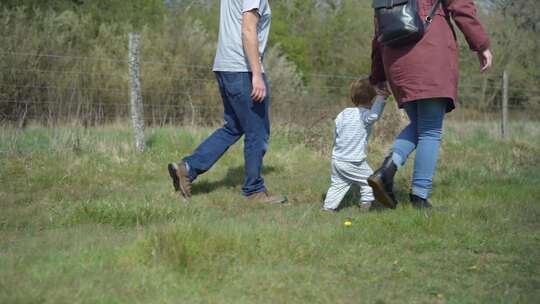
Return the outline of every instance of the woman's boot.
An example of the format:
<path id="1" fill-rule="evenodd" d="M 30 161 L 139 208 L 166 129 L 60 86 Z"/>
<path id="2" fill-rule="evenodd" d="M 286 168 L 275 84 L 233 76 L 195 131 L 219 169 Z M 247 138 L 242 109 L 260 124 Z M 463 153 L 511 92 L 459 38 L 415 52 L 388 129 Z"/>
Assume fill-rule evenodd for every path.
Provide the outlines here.
<path id="1" fill-rule="evenodd" d="M 427 209 L 432 208 L 432 206 L 428 200 L 420 197 L 416 195 L 411 193 L 409 196 L 410 196 L 410 201 L 413 207 L 417 209 Z"/>
<path id="2" fill-rule="evenodd" d="M 375 199 L 381 203 L 386 207 L 394 209 L 398 203 L 393 192 L 393 184 L 394 176 L 397 170 L 397 166 L 392 159 L 392 153 L 390 153 L 384 160 L 380 168 L 375 171 L 368 179 L 368 183 L 372 188 L 374 193 Z"/>

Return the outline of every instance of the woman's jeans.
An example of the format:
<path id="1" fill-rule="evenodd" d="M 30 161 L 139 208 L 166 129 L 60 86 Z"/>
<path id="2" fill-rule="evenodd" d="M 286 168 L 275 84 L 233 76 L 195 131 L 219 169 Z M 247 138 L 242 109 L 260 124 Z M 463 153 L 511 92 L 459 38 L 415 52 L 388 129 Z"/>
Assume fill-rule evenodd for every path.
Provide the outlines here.
<path id="1" fill-rule="evenodd" d="M 244 195 L 265 191 L 264 180 L 261 175 L 264 156 L 267 150 L 270 131 L 269 113 L 269 88 L 266 76 L 263 75 L 266 86 L 267 95 L 262 102 L 256 102 L 251 99 L 252 85 L 252 74 L 247 72 L 215 72 L 224 108 L 224 126 L 218 129 L 203 142 L 198 147 L 191 156 L 186 157 L 183 161 L 187 163 L 190 177 L 192 181 L 199 175 L 210 169 L 228 149 L 245 134 L 244 143 L 245 181 L 242 190 Z"/>
<path id="2" fill-rule="evenodd" d="M 402 130 L 395 141 L 393 148 L 393 161 L 398 167 L 403 165 L 411 153 L 416 149 L 416 153 L 414 164 L 412 186 L 412 193 L 422 198 L 427 199 L 431 191 L 433 178 L 438 158 L 442 132 L 443 120 L 446 111 L 447 99 L 438 98 L 415 101 L 406 103 L 404 108 L 410 120 L 410 124 Z"/>

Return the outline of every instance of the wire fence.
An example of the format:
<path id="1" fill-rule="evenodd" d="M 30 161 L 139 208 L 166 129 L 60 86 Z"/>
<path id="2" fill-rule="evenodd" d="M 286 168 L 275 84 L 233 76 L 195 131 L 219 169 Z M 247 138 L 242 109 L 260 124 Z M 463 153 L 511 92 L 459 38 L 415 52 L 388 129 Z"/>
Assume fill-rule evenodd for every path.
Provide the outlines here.
<path id="1" fill-rule="evenodd" d="M 77 120 L 86 125 L 96 125 L 130 117 L 129 106 L 128 59 L 116 58 L 91 57 L 69 54 L 44 54 L 28 52 L 0 52 L 0 58 L 7 57 L 23 62 L 36 62 L 33 67 L 0 65 L 0 122 L 15 122 L 22 127 L 31 121 L 51 124 Z M 210 66 L 167 62 L 141 56 L 141 77 L 144 118 L 147 123 L 156 125 L 171 124 L 186 124 L 209 125 L 221 122 L 222 110 L 221 98 Z M 348 105 L 348 89 L 350 81 L 359 76 L 321 73 L 311 73 L 302 76 L 309 82 L 295 91 L 285 90 L 271 86 L 273 120 L 284 123 L 304 123 L 309 126 L 322 118 L 333 118 L 343 107 Z M 502 76 L 462 76 L 459 94 L 460 106 L 466 109 L 452 115 L 458 119 L 464 119 L 471 111 L 492 116 L 501 111 L 503 93 Z M 539 120 L 540 89 L 526 88 L 513 85 L 506 88 L 509 95 L 508 111 L 523 114 L 534 120 Z M 168 73 L 160 73 L 165 66 Z"/>

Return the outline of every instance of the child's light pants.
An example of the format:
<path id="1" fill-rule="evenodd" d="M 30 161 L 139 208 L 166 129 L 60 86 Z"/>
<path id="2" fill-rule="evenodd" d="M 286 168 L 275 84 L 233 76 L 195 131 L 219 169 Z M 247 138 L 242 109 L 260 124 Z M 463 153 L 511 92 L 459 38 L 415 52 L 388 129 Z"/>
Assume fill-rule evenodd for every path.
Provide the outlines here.
<path id="1" fill-rule="evenodd" d="M 372 202 L 374 199 L 372 189 L 367 183 L 367 179 L 373 172 L 366 160 L 359 162 L 353 162 L 341 161 L 333 159 L 332 162 L 331 185 L 326 195 L 323 208 L 328 209 L 336 209 L 339 205 L 353 183 L 359 184 L 361 195 L 361 202 L 364 203 Z"/>

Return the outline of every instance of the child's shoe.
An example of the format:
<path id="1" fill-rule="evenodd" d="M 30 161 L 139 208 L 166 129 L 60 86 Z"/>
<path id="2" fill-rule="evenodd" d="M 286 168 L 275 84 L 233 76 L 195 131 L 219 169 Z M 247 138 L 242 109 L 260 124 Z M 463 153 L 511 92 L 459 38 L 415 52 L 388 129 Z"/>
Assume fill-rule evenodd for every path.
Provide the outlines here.
<path id="1" fill-rule="evenodd" d="M 319 210 L 326 212 L 332 213 L 333 212 L 338 212 L 336 211 L 338 210 L 329 208 L 323 207 Z"/>
<path id="2" fill-rule="evenodd" d="M 370 202 L 362 202 L 361 204 L 360 202 L 359 208 L 360 206 L 360 210 L 362 213 L 366 213 L 369 212 L 372 205 L 372 203 Z"/>

